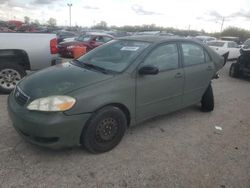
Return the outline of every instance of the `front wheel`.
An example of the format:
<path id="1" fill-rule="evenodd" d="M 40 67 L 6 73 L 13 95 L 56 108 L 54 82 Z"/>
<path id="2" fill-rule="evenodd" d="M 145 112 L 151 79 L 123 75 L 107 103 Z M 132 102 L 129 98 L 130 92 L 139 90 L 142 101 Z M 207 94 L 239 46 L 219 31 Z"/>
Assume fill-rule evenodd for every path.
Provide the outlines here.
<path id="1" fill-rule="evenodd" d="M 118 145 L 125 133 L 127 126 L 127 120 L 125 115 L 119 108 L 111 106 L 109 106 L 101 109 L 94 114 L 87 123 L 87 124 L 82 133 L 81 140 L 81 144 L 85 146 L 90 152 L 95 153 L 99 153 L 106 152 L 112 149 L 117 145 Z"/>
<path id="2" fill-rule="evenodd" d="M 201 110 L 207 112 L 213 111 L 214 109 L 214 101 L 213 90 L 211 85 L 210 83 L 207 89 L 203 95 L 202 97 L 201 104 Z"/>
<path id="3" fill-rule="evenodd" d="M 24 68 L 17 64 L 11 63 L 7 63 L 3 62 L 5 63 L 0 63 L 0 92 L 5 93 L 9 93 L 14 89 L 17 84 L 26 74 Z"/>

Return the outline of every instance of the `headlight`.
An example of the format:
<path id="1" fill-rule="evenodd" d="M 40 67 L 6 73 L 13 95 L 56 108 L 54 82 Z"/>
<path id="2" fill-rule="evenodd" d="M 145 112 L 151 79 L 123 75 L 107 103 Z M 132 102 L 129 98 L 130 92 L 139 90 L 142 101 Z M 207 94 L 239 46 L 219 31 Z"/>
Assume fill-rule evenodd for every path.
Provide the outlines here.
<path id="1" fill-rule="evenodd" d="M 27 106 L 28 110 L 43 111 L 53 112 L 60 111 L 65 111 L 71 109 L 74 105 L 76 101 L 74 98 L 67 96 L 48 96 L 50 97 L 40 98 L 33 101 Z"/>

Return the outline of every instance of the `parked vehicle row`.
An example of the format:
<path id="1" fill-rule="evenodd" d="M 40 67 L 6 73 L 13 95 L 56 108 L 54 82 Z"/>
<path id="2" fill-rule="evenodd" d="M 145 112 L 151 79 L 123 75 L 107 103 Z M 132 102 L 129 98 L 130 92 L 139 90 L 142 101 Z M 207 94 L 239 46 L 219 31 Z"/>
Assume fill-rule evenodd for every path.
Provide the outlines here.
<path id="1" fill-rule="evenodd" d="M 11 93 L 8 99 L 8 106 L 9 114 L 16 130 L 25 140 L 38 145 L 53 148 L 71 147 L 77 145 L 83 145 L 90 151 L 96 153 L 105 152 L 114 148 L 121 140 L 127 128 L 150 118 L 175 111 L 201 102 L 202 111 L 211 111 L 215 108 L 211 80 L 216 77 L 217 71 L 223 67 L 225 60 L 206 45 L 187 39 L 146 36 L 124 37 L 114 40 L 95 49 L 78 59 L 42 70 L 26 77 L 17 85 L 15 91 Z"/>
<path id="2" fill-rule="evenodd" d="M 239 37 L 221 37 L 220 36 L 221 40 L 217 40 L 215 37 L 207 36 L 203 35 L 205 36 L 199 35 L 201 36 L 192 37 L 188 37 L 202 42 L 207 44 L 218 53 L 221 55 L 229 51 L 229 60 L 233 60 L 238 58 L 240 55 L 240 47 L 247 48 L 247 45 L 248 47 L 247 41 L 242 45 L 238 45 L 237 42 L 239 42 Z M 89 43 L 95 43 L 90 41 L 91 42 L 89 42 L 85 40 L 89 40 L 89 35 L 93 35 L 91 33 L 89 34 L 83 34 L 77 37 L 74 37 L 66 38 L 59 44 L 59 48 L 60 48 L 59 52 L 62 57 L 73 57 L 73 48 L 77 46 L 84 46 L 87 48 L 87 52 L 95 47 L 103 44 L 107 41 L 109 41 L 109 39 L 105 41 L 105 40 L 100 43 L 100 42 L 96 45 L 92 45 Z M 174 37 L 176 36 L 172 34 L 159 31 L 144 31 L 146 32 L 141 32 L 135 33 L 135 35 L 154 36 L 163 36 Z M 98 35 L 109 35 L 104 32 L 102 33 L 98 33 Z M 108 36 L 113 38 L 115 38 L 111 35 Z"/>

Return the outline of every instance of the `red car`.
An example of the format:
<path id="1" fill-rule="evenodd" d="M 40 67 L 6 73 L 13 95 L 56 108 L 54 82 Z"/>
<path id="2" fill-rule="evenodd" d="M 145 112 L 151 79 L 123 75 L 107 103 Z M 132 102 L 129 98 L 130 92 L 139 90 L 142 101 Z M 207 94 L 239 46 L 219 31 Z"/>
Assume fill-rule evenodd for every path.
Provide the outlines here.
<path id="1" fill-rule="evenodd" d="M 58 50 L 59 54 L 63 57 L 73 57 L 73 48 L 77 46 L 85 46 L 87 52 L 107 42 L 112 40 L 114 37 L 111 35 L 100 33 L 89 33 L 91 34 L 87 34 L 81 35 L 74 40 L 75 41 L 65 42 L 61 42 L 58 46 Z"/>

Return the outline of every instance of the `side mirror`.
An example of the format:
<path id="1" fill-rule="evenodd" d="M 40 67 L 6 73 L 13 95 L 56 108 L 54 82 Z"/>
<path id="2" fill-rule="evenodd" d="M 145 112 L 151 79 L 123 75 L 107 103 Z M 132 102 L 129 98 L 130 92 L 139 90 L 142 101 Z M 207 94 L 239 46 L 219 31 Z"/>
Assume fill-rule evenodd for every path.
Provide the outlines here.
<path id="1" fill-rule="evenodd" d="M 146 65 L 148 66 L 144 66 L 139 69 L 138 73 L 141 75 L 155 75 L 159 73 L 159 69 L 157 67 L 153 66 Z"/>

